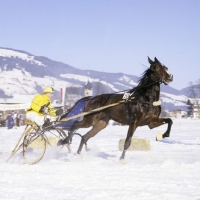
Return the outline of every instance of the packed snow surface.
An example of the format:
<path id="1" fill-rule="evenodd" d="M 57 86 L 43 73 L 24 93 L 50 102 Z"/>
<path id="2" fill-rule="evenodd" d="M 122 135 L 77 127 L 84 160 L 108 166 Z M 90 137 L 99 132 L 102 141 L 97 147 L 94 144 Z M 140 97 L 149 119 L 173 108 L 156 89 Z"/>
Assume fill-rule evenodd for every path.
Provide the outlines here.
<path id="1" fill-rule="evenodd" d="M 120 164 L 119 159 L 121 153 L 118 149 L 118 144 L 120 139 L 125 137 L 129 126 L 116 126 L 110 125 L 88 141 L 88 152 L 83 147 L 81 155 L 77 155 L 76 153 L 80 140 L 80 136 L 74 136 L 71 147 L 72 153 L 68 154 L 67 148 L 53 147 L 48 148 L 43 159 L 35 165 L 25 165 L 21 164 L 21 153 L 16 154 L 9 162 L 5 162 L 19 139 L 25 127 L 8 130 L 5 128 L 0 128 L 0 200 L 36 200 L 40 199 L 57 200 L 162 200 L 195 200 L 200 199 L 200 121 L 189 119 L 174 119 L 170 137 L 160 141 L 155 141 L 156 133 L 166 131 L 167 124 L 151 130 L 147 126 L 138 128 L 133 136 L 136 138 L 142 138 L 150 140 L 151 147 L 151 151 L 126 151 L 126 164 Z M 90 129 L 81 129 L 77 132 L 83 134 Z"/>

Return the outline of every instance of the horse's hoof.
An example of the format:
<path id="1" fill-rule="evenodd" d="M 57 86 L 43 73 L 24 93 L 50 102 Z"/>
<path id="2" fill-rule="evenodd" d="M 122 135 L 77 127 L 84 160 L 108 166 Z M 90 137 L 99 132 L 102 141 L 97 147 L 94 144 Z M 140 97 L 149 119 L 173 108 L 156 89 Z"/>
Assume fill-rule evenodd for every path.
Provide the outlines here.
<path id="1" fill-rule="evenodd" d="M 120 163 L 122 164 L 126 164 L 126 160 L 124 159 L 120 159 Z"/>
<path id="2" fill-rule="evenodd" d="M 162 140 L 163 139 L 163 135 L 160 131 L 160 133 L 158 133 L 156 137 L 156 141 Z"/>
<path id="3" fill-rule="evenodd" d="M 66 141 L 61 139 L 57 142 L 57 146 L 60 146 L 66 144 Z"/>

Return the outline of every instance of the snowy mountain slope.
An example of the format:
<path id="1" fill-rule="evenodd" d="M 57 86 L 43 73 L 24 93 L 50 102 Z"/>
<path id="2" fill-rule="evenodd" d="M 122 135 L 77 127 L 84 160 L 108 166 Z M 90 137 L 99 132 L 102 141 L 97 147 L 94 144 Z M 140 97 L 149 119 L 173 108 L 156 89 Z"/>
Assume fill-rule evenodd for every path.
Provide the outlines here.
<path id="1" fill-rule="evenodd" d="M 57 92 L 63 87 L 68 87 L 72 86 L 79 87 L 83 87 L 88 80 L 95 86 L 95 84 L 100 83 L 105 88 L 107 93 L 120 91 L 127 90 L 131 88 L 136 86 L 139 79 L 139 77 L 133 75 L 129 75 L 121 73 L 108 73 L 91 70 L 81 70 L 60 62 L 54 61 L 42 56 L 35 56 L 31 54 L 24 51 L 17 50 L 5 48 L 0 48 L 0 98 L 4 98 L 16 94 L 30 95 L 35 94 L 42 91 L 42 87 L 43 88 L 48 85 L 52 86 Z M 163 105 L 167 110 L 176 109 L 187 109 L 186 104 L 187 100 L 187 96 L 184 96 L 182 92 L 173 88 L 169 86 L 164 86 L 162 83 L 161 88 L 161 98 Z"/>

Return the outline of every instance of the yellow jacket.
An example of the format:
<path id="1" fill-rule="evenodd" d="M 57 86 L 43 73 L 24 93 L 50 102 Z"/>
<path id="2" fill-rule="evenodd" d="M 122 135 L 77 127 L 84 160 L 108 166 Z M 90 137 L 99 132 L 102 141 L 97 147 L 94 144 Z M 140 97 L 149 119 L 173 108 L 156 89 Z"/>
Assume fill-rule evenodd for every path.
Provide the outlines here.
<path id="1" fill-rule="evenodd" d="M 42 106 L 43 106 L 50 102 L 50 98 L 45 94 L 39 94 L 34 97 L 30 106 L 27 110 L 27 112 L 36 112 L 38 115 L 43 116 L 44 114 L 45 113 L 40 113 L 39 111 L 41 107 Z M 50 103 L 48 107 L 50 109 L 49 114 L 52 116 L 56 116 L 56 112 L 55 114 L 56 110 L 53 107 L 51 103 Z"/>

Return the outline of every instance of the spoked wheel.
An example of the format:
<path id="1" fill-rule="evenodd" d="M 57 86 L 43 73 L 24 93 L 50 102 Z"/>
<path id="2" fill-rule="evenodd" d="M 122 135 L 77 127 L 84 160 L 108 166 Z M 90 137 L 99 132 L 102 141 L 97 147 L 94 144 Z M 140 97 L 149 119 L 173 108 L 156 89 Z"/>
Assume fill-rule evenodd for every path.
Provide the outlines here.
<path id="1" fill-rule="evenodd" d="M 45 153 L 46 149 L 46 145 L 47 141 L 45 137 L 39 132 L 35 130 L 33 130 L 33 131 L 29 133 L 25 136 L 22 145 L 23 151 L 24 164 L 29 164 L 31 165 L 36 163 L 40 161 L 43 157 Z"/>

